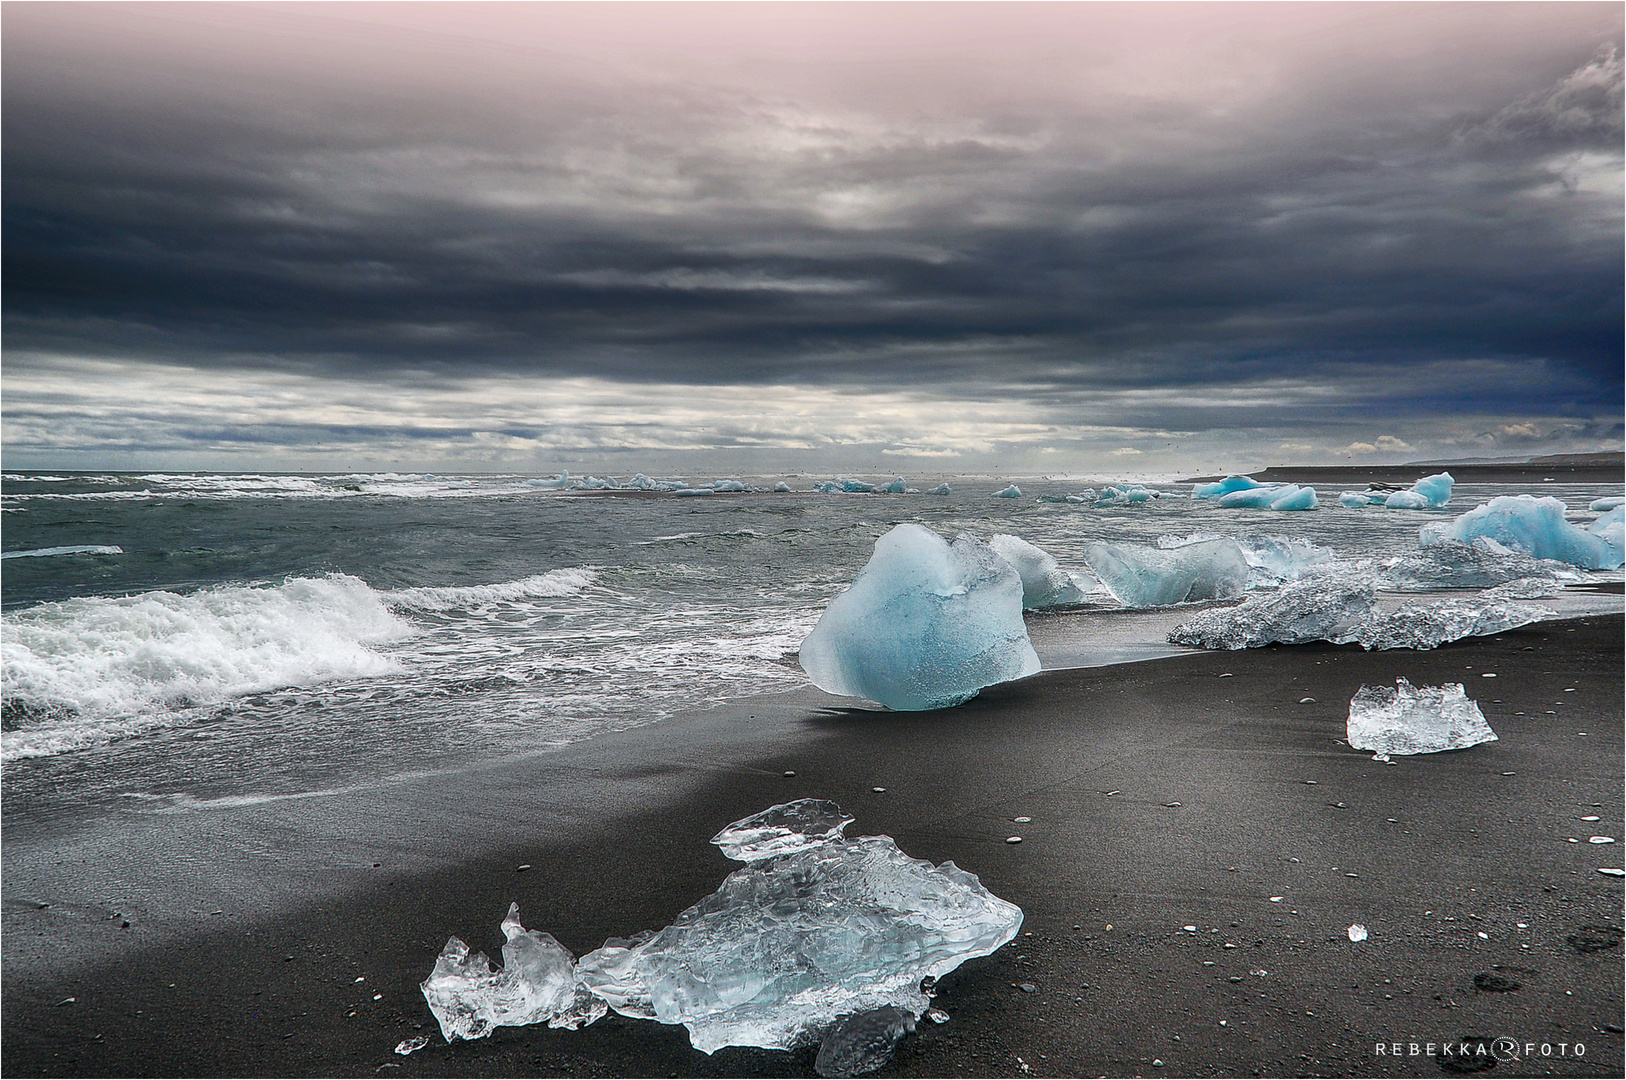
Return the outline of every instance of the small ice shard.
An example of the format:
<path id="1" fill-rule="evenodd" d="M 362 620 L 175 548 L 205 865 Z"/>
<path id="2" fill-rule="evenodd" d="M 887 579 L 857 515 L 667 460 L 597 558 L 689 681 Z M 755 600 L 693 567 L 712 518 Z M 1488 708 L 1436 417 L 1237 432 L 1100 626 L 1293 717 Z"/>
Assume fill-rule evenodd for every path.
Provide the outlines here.
<path id="1" fill-rule="evenodd" d="M 905 479 L 901 476 L 879 487 L 878 490 L 887 493 L 901 494 L 907 492 L 907 485 Z"/>
<path id="2" fill-rule="evenodd" d="M 1346 633 L 1329 639 L 1342 643 L 1357 641 L 1367 650 L 1411 649 L 1426 650 L 1467 637 L 1489 635 L 1555 617 L 1557 612 L 1547 607 L 1509 602 L 1511 590 L 1528 591 L 1522 581 L 1466 597 L 1449 599 L 1428 603 L 1407 603 L 1389 613 L 1376 612 Z"/>
<path id="3" fill-rule="evenodd" d="M 963 532 L 951 544 L 924 526 L 903 523 L 879 538 L 871 558 L 846 591 L 834 597 L 800 648 L 799 662 L 816 686 L 834 694 L 872 699 L 896 710 L 916 711 L 949 707 L 969 700 L 985 687 L 1035 674 L 1041 667 L 1022 620 L 1022 581 L 1016 571 L 987 545 Z"/>
<path id="4" fill-rule="evenodd" d="M 730 859 L 749 863 L 802 850 L 841 839 L 846 826 L 855 820 L 835 803 L 827 800 L 803 799 L 779 805 L 729 825 L 711 840 Z"/>
<path id="5" fill-rule="evenodd" d="M 1552 496 L 1511 495 L 1496 497 L 1446 524 L 1422 529 L 1421 542 L 1427 546 L 1448 538 L 1468 542 L 1477 537 L 1489 537 L 1509 548 L 1543 559 L 1555 559 L 1586 569 L 1619 569 L 1626 558 L 1626 547 L 1616 547 L 1610 538 L 1576 527 L 1565 520 L 1565 504 Z"/>
<path id="6" fill-rule="evenodd" d="M 1346 730 L 1348 744 L 1353 748 L 1391 756 L 1423 754 L 1464 748 L 1498 739 L 1475 702 L 1467 698 L 1462 683 L 1418 688 L 1402 677 L 1397 679 L 1395 687 L 1363 685 L 1351 700 Z"/>
<path id="7" fill-rule="evenodd" d="M 1246 476 L 1232 475 L 1219 482 L 1194 485 L 1192 499 L 1217 498 L 1237 491 L 1253 489 L 1260 487 L 1259 483 Z"/>
<path id="8" fill-rule="evenodd" d="M 1417 591 L 1447 588 L 1487 588 L 1520 579 L 1543 578 L 1553 581 L 1579 581 L 1581 574 L 1568 563 L 1547 559 L 1538 559 L 1508 548 L 1488 537 L 1480 536 L 1467 543 L 1455 540 L 1443 540 L 1402 556 L 1383 566 L 1379 581 L 1383 588 L 1398 591 Z"/>
<path id="9" fill-rule="evenodd" d="M 993 550 L 1016 570 L 1022 580 L 1024 609 L 1036 609 L 1083 602 L 1084 594 L 1052 556 L 1035 546 L 1015 536 L 1007 534 L 994 534 L 987 543 Z"/>
<path id="10" fill-rule="evenodd" d="M 1601 512 L 1615 509 L 1626 504 L 1626 500 L 1618 496 L 1600 498 L 1592 501 L 1587 509 L 1597 512 Z"/>
<path id="11" fill-rule="evenodd" d="M 714 481 L 712 486 L 714 491 L 725 492 L 743 492 L 747 490 L 746 485 L 737 480 L 729 479 L 719 479 Z"/>
<path id="12" fill-rule="evenodd" d="M 1125 607 L 1146 608 L 1191 601 L 1231 598 L 1242 594 L 1249 579 L 1249 565 L 1236 541 L 1219 539 L 1193 543 L 1166 550 L 1126 544 L 1093 543 L 1086 549 L 1085 562 L 1108 589 Z"/>
<path id="13" fill-rule="evenodd" d="M 394 1049 L 395 1053 L 402 1056 L 408 1056 L 428 1045 L 430 1038 L 426 1035 L 421 1035 L 400 1041 Z"/>
<path id="14" fill-rule="evenodd" d="M 815 1062 L 815 1071 L 821 1077 L 851 1077 L 873 1072 L 888 1061 L 905 1035 L 914 1032 L 916 1025 L 916 1016 L 908 1011 L 888 1005 L 843 1017 L 833 1025 L 821 1042 Z"/>
<path id="15" fill-rule="evenodd" d="M 1358 942 L 1366 940 L 1368 936 L 1367 928 L 1360 924 L 1353 924 L 1348 927 L 1347 932 L 1348 939 L 1352 942 Z"/>
<path id="16" fill-rule="evenodd" d="M 1294 485 L 1289 486 L 1276 494 L 1269 504 L 1270 509 L 1278 511 L 1303 511 L 1316 509 L 1319 505 L 1314 487 L 1301 487 Z"/>
<path id="17" fill-rule="evenodd" d="M 615 940 L 582 958 L 576 970 L 585 985 L 623 1014 L 687 1026 L 692 1045 L 708 1054 L 729 1045 L 787 1049 L 818 1039 L 842 1016 L 891 1006 L 914 1018 L 930 1005 L 922 980 L 939 978 L 970 958 L 989 954 L 1016 936 L 1022 921 L 1021 910 L 989 893 L 976 878 L 947 861 L 940 866 L 906 856 L 886 835 L 845 839 L 837 835 L 822 843 L 757 861 L 731 874 L 714 893 L 683 912 L 663 931 Z M 780 807 L 733 824 L 719 835 L 747 831 L 750 821 L 789 816 L 789 807 Z"/>
<path id="18" fill-rule="evenodd" d="M 952 494 L 952 489 L 948 483 L 944 482 L 929 490 L 926 494 L 937 495 L 947 495 Z"/>
<path id="19" fill-rule="evenodd" d="M 496 1026 L 518 1026 L 548 1021 L 550 1026 L 576 1028 L 593 1022 L 606 1013 L 606 1006 L 578 986 L 572 956 L 550 934 L 525 930 L 519 921 L 517 904 L 512 904 L 501 926 L 507 941 L 503 947 L 504 968 L 495 971 L 483 952 L 470 953 L 468 945 L 456 937 L 450 937 L 429 978 L 420 987 L 447 1040 L 485 1038 Z"/>
<path id="20" fill-rule="evenodd" d="M 1017 498 L 1021 497 L 1020 487 L 1013 483 L 994 493 L 995 497 L 1008 498 Z"/>
<path id="21" fill-rule="evenodd" d="M 1335 640 L 1369 618 L 1377 597 L 1370 581 L 1350 580 L 1334 576 L 1317 576 L 1287 585 L 1273 594 L 1255 596 L 1237 607 L 1203 611 L 1175 627 L 1166 638 L 1172 643 L 1211 649 L 1257 648 L 1270 643 L 1299 644 L 1324 639 Z"/>
<path id="22" fill-rule="evenodd" d="M 1359 508 L 1371 505 L 1372 501 L 1365 493 L 1345 492 L 1339 495 L 1339 501 L 1341 505 L 1350 508 Z"/>
<path id="23" fill-rule="evenodd" d="M 774 493 L 790 493 L 792 490 L 789 484 L 785 481 L 781 481 L 776 483 L 773 489 Z"/>

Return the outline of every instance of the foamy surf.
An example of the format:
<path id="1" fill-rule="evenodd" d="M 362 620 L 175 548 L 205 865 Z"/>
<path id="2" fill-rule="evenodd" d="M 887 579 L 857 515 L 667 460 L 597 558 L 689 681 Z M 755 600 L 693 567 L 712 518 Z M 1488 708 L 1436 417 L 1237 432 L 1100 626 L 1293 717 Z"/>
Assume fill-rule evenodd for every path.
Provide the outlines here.
<path id="1" fill-rule="evenodd" d="M 541 598 L 557 598 L 576 594 L 593 584 L 598 575 L 591 568 L 564 568 L 506 583 L 472 586 L 432 587 L 415 587 L 383 593 L 384 602 L 397 609 L 413 609 L 438 612 L 490 604 Z"/>
<path id="2" fill-rule="evenodd" d="M 30 557 L 48 557 L 79 554 L 100 555 L 124 555 L 123 549 L 115 545 L 70 545 L 0 553 L 0 559 L 6 559 Z"/>
<path id="3" fill-rule="evenodd" d="M 387 674 L 399 670 L 399 663 L 374 646 L 412 636 L 417 629 L 390 610 L 378 593 L 357 578 L 335 573 L 325 578 L 295 578 L 275 586 L 224 586 L 185 595 L 162 591 L 117 598 L 84 598 L 44 604 L 4 617 L 0 648 L 3 653 L 6 732 L 0 733 L 0 761 L 51 754 L 108 741 L 171 722 L 162 712 L 208 705 L 257 691 Z"/>

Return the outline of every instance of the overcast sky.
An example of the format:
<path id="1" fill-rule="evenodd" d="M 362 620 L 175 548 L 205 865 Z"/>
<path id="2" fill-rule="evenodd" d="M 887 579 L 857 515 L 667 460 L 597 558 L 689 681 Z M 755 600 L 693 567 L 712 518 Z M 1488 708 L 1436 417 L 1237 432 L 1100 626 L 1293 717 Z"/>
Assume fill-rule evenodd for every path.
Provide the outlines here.
<path id="1" fill-rule="evenodd" d="M 6 468 L 379 469 L 1064 472 L 1121 475 L 1617 449 L 1622 445 L 1622 5 L 1614 4 L 537 4 L 6 4 L 3 10 L 4 288 L 3 450 Z"/>

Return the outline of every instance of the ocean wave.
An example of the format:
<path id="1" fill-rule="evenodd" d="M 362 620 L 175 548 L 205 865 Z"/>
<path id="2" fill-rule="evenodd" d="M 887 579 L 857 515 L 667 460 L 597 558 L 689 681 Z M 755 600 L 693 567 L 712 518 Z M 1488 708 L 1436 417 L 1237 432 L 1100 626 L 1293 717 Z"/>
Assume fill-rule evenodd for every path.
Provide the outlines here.
<path id="1" fill-rule="evenodd" d="M 46 557 L 76 554 L 111 555 L 124 555 L 123 548 L 113 545 L 74 545 L 6 552 L 0 555 L 0 559 L 6 559 L 28 557 Z"/>
<path id="2" fill-rule="evenodd" d="M 554 598 L 573 595 L 592 585 L 597 578 L 597 572 L 588 568 L 563 568 L 505 583 L 471 586 L 443 587 L 414 587 L 383 594 L 384 601 L 392 607 L 436 612 L 536 598 Z"/>
<path id="3" fill-rule="evenodd" d="M 171 721 L 164 713 L 210 705 L 251 692 L 391 673 L 400 669 L 399 663 L 373 646 L 415 635 L 419 630 L 390 610 L 380 595 L 358 578 L 336 574 L 323 578 L 294 578 L 276 586 L 224 586 L 184 595 L 161 591 L 117 598 L 83 598 L 44 604 L 5 616 L 0 636 L 4 681 L 4 732 L 0 734 L 0 761 L 49 754 L 108 741 Z"/>

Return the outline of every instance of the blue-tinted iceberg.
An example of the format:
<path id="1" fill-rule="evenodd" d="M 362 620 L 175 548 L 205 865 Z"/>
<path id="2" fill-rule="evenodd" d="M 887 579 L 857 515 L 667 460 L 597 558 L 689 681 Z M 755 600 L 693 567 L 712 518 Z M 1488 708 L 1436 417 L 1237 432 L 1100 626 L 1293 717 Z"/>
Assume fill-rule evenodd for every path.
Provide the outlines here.
<path id="1" fill-rule="evenodd" d="M 1008 498 L 1017 498 L 1021 497 L 1020 487 L 1013 483 L 994 493 L 995 497 Z"/>
<path id="2" fill-rule="evenodd" d="M 592 1023 L 607 1013 L 606 1002 L 588 993 L 578 982 L 572 956 L 549 934 L 522 928 L 516 904 L 511 906 L 501 928 L 507 940 L 503 948 L 504 967 L 494 970 L 483 952 L 470 953 L 469 947 L 455 936 L 449 939 L 432 972 L 420 988 L 447 1041 L 487 1037 L 496 1026 L 519 1026 L 546 1022 L 552 1027 L 576 1028 Z"/>
<path id="3" fill-rule="evenodd" d="M 1217 482 L 1198 484 L 1193 487 L 1192 499 L 1215 498 L 1236 492 L 1261 487 L 1258 482 L 1247 476 L 1234 475 Z"/>
<path id="4" fill-rule="evenodd" d="M 713 482 L 713 490 L 720 492 L 743 492 L 747 490 L 746 485 L 738 480 L 728 479 L 718 479 Z"/>
<path id="5" fill-rule="evenodd" d="M 1105 485 L 1096 496 L 1097 505 L 1119 505 L 1143 503 L 1160 497 L 1159 493 L 1138 484 L 1126 484 L 1122 485 Z"/>
<path id="6" fill-rule="evenodd" d="M 1030 610 L 1079 603 L 1084 600 L 1084 594 L 1050 554 L 1019 538 L 1008 534 L 996 534 L 989 539 L 989 546 L 1018 572 L 1022 582 L 1023 592 L 1023 607 Z"/>
<path id="7" fill-rule="evenodd" d="M 1285 586 L 1273 593 L 1256 595 L 1239 606 L 1203 611 L 1175 627 L 1166 638 L 1172 643 L 1207 649 L 1233 650 L 1255 648 L 1274 643 L 1299 644 L 1321 640 L 1338 640 L 1369 618 L 1377 598 L 1371 581 L 1327 575 L 1308 578 Z"/>
<path id="8" fill-rule="evenodd" d="M 1603 540 L 1616 553 L 1626 551 L 1626 507 L 1618 505 L 1602 514 L 1586 531 Z"/>
<path id="9" fill-rule="evenodd" d="M 882 486 L 877 490 L 887 493 L 903 494 L 907 492 L 907 485 L 905 479 L 900 476 Z"/>
<path id="10" fill-rule="evenodd" d="M 1436 508 L 1444 506 L 1450 499 L 1455 480 L 1448 471 L 1425 477 L 1415 482 L 1410 490 L 1424 498 L 1427 507 Z"/>
<path id="11" fill-rule="evenodd" d="M 876 485 L 854 478 L 842 477 L 836 479 L 842 490 L 846 492 L 861 493 L 875 492 Z"/>
<path id="12" fill-rule="evenodd" d="M 1302 511 L 1316 509 L 1319 503 L 1314 487 L 1300 487 L 1296 485 L 1288 485 L 1278 492 L 1269 504 L 1270 509 L 1280 511 Z"/>
<path id="13" fill-rule="evenodd" d="M 570 476 L 568 471 L 563 471 L 559 476 L 549 479 L 532 478 L 526 481 L 527 485 L 535 488 L 562 489 L 570 486 Z"/>
<path id="14" fill-rule="evenodd" d="M 1020 575 L 986 544 L 963 532 L 951 544 L 924 526 L 903 523 L 880 538 L 868 563 L 847 590 L 835 597 L 800 647 L 800 664 L 817 686 L 833 694 L 873 699 L 895 710 L 927 710 L 961 704 L 988 686 L 1034 674 L 1040 666 L 1022 619 L 1023 590 Z"/>
<path id="15" fill-rule="evenodd" d="M 1166 550 L 1126 544 L 1093 543 L 1086 550 L 1086 563 L 1112 594 L 1126 607 L 1145 608 L 1199 600 L 1224 599 L 1241 595 L 1249 581 L 1249 565 L 1240 547 L 1232 540 L 1220 539 L 1195 542 Z"/>
<path id="16" fill-rule="evenodd" d="M 929 490 L 926 494 L 939 495 L 947 495 L 952 494 L 952 489 L 948 483 L 944 482 Z"/>
<path id="17" fill-rule="evenodd" d="M 1339 495 L 1339 501 L 1341 505 L 1350 508 L 1358 508 L 1372 505 L 1374 501 L 1367 493 L 1345 492 Z"/>
<path id="18" fill-rule="evenodd" d="M 1586 569 L 1619 569 L 1626 558 L 1626 549 L 1613 543 L 1610 538 L 1576 527 L 1565 520 L 1565 505 L 1557 498 L 1526 495 L 1498 496 L 1446 524 L 1427 526 L 1422 530 L 1421 542 L 1425 547 L 1448 538 L 1468 543 L 1478 537 L 1488 537 L 1507 547 L 1538 558 L 1555 559 Z"/>
<path id="19" fill-rule="evenodd" d="M 1626 504 L 1626 500 L 1618 496 L 1600 498 L 1592 501 L 1587 509 L 1594 511 L 1608 511 Z"/>
<path id="20" fill-rule="evenodd" d="M 789 1049 L 819 1040 L 843 1016 L 891 1007 L 916 1018 L 929 1006 L 922 980 L 939 978 L 971 958 L 990 954 L 1015 936 L 1023 920 L 1020 909 L 989 893 L 975 877 L 947 861 L 940 866 L 906 856 L 886 835 L 846 839 L 839 834 L 849 818 L 829 802 L 809 810 L 790 802 L 727 827 L 714 842 L 747 858 L 749 865 L 731 874 L 715 892 L 682 913 L 665 930 L 611 941 L 583 958 L 575 970 L 583 984 L 621 1014 L 687 1026 L 692 1045 L 708 1054 L 728 1045 Z M 790 851 L 741 845 L 739 837 L 774 832 L 777 817 L 793 819 L 781 834 L 796 838 Z"/>
<path id="21" fill-rule="evenodd" d="M 672 493 L 676 496 L 688 497 L 705 496 L 709 496 L 715 494 L 714 488 L 695 488 L 681 487 L 675 489 Z"/>
<path id="22" fill-rule="evenodd" d="M 1268 508 L 1278 493 L 1277 485 L 1263 486 L 1255 484 L 1250 487 L 1235 490 L 1216 496 L 1217 504 L 1223 508 L 1252 508 L 1263 509 Z"/>
<path id="23" fill-rule="evenodd" d="M 1401 676 L 1395 687 L 1363 685 L 1350 702 L 1346 731 L 1347 742 L 1352 748 L 1373 751 L 1377 757 L 1423 754 L 1464 748 L 1498 739 L 1475 702 L 1467 698 L 1462 683 L 1418 688 Z"/>
<path id="24" fill-rule="evenodd" d="M 1407 489 L 1389 494 L 1383 505 L 1389 509 L 1423 509 L 1429 507 L 1429 501 L 1424 495 L 1416 491 Z"/>

